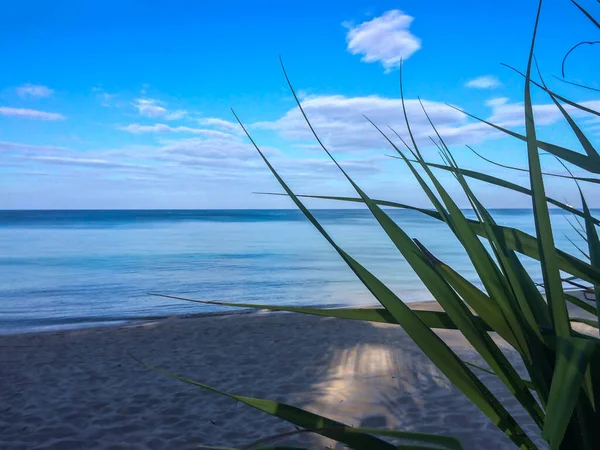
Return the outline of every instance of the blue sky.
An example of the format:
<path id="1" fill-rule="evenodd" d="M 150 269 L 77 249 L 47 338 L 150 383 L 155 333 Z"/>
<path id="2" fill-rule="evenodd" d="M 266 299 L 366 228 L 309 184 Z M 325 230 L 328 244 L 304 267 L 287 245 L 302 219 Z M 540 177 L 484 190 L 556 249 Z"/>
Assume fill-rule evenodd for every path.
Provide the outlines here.
<path id="1" fill-rule="evenodd" d="M 289 199 L 256 195 L 251 192 L 280 190 L 235 123 L 229 108 L 234 108 L 276 167 L 299 193 L 352 195 L 350 187 L 319 150 L 298 113 L 279 66 L 280 54 L 316 130 L 342 163 L 371 196 L 426 206 L 427 202 L 403 164 L 386 156 L 393 152 L 363 117 L 364 113 L 384 128 L 391 126 L 406 137 L 399 99 L 397 62 L 403 57 L 405 92 L 410 117 L 428 160 L 440 162 L 427 137 L 432 134 L 417 102 L 420 97 L 462 166 L 484 171 L 526 185 L 526 175 L 500 169 L 478 159 L 465 148 L 466 143 L 494 160 L 523 167 L 526 162 L 525 145 L 504 136 L 448 107 L 446 102 L 515 130 L 522 130 L 523 79 L 499 64 L 504 62 L 524 70 L 537 3 L 533 1 L 482 2 L 478 1 L 293 1 L 147 2 L 24 1 L 5 4 L 0 19 L 0 209 L 141 208 L 249 208 L 292 207 Z M 559 82 L 561 58 L 577 41 L 597 39 L 598 30 L 568 1 L 555 0 L 544 5 L 536 53 L 547 82 L 565 96 L 599 110 L 600 95 Z M 544 93 L 534 90 L 534 100 L 541 138 L 582 151 L 558 111 Z M 600 68 L 600 46 L 582 46 L 566 62 L 566 79 L 599 87 L 595 76 Z M 483 184 L 472 183 L 488 207 L 527 207 L 530 199 Z M 548 179 L 548 193 L 558 199 L 578 206 L 576 187 L 567 180 Z M 600 133 L 600 122 L 591 116 L 574 115 L 595 143 Z M 556 173 L 565 171 L 546 156 L 543 168 Z M 598 2 L 580 0 L 589 11 L 600 16 Z M 450 176 L 441 175 L 451 192 L 459 193 Z M 600 206 L 593 190 L 587 190 L 590 203 Z M 314 202 L 315 207 L 336 207 L 348 205 Z"/>

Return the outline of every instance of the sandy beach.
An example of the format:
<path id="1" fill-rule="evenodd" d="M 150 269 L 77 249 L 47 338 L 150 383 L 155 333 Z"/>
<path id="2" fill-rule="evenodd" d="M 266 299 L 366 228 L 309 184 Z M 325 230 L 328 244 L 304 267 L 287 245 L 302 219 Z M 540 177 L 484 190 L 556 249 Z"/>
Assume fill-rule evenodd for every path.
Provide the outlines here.
<path id="1" fill-rule="evenodd" d="M 457 391 L 397 326 L 283 313 L 259 313 L 191 318 L 175 318 L 117 327 L 0 336 L 0 449 L 118 449 L 139 448 L 158 449 L 195 448 L 199 445 L 243 446 L 265 436 L 294 430 L 294 426 L 224 397 L 178 381 L 146 368 L 127 355 L 128 351 L 146 362 L 232 393 L 281 401 L 342 421 L 352 426 L 377 427 L 450 434 L 460 439 L 465 449 L 496 449 L 513 448 L 509 440 Z M 535 428 L 522 411 L 515 406 L 508 391 L 491 375 L 479 373 L 482 379 L 535 438 Z M 440 333 L 452 347 L 474 362 L 478 361 L 467 343 L 455 332 Z M 332 443 L 317 435 L 303 434 L 276 443 L 300 443 L 315 449 Z M 421 309 L 436 308 L 436 303 L 422 302 L 412 306 Z M 508 352 L 510 358 L 516 360 L 516 354 Z"/>

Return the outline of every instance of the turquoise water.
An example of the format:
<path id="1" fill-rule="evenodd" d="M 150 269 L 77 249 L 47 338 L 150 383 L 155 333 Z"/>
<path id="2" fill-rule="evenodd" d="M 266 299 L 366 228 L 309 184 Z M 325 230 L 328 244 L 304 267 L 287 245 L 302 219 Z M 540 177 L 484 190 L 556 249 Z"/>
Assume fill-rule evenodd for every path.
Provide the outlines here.
<path id="1" fill-rule="evenodd" d="M 161 211 L 0 211 L 0 332 L 6 333 L 107 324 L 151 317 L 223 311 L 227 309 L 149 296 L 149 291 L 218 301 L 300 305 L 356 306 L 376 302 L 338 256 L 305 218 L 297 210 Z M 315 214 L 340 245 L 383 280 L 406 302 L 432 298 L 366 210 L 316 210 Z M 388 212 L 411 236 L 419 239 L 439 258 L 476 283 L 477 277 L 461 247 L 442 223 L 412 211 L 394 210 Z M 530 210 L 494 210 L 493 214 L 499 224 L 513 226 L 534 234 L 533 218 Z M 577 237 L 560 212 L 552 212 L 558 248 L 577 253 L 564 236 Z M 537 263 L 525 257 L 525 263 L 536 279 L 541 279 Z"/>

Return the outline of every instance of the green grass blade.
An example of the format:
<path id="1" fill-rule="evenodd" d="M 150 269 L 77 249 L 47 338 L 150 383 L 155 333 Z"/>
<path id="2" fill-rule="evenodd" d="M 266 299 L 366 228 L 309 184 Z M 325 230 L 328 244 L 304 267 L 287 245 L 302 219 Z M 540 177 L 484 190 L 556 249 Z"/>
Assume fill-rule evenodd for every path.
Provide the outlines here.
<path id="1" fill-rule="evenodd" d="M 517 192 L 531 196 L 532 190 L 501 178 L 468 169 L 460 168 L 454 168 L 447 165 L 429 162 L 424 162 L 427 166 L 451 172 L 456 174 L 458 173 L 468 177 L 509 189 Z M 580 217 L 584 217 L 583 213 L 577 209 L 563 203 L 550 197 L 546 197 L 546 201 L 562 209 Z M 600 225 L 600 220 L 593 217 L 594 223 Z M 390 158 L 401 159 L 393 155 L 390 155 Z M 600 183 L 600 179 L 596 181 Z"/>
<path id="2" fill-rule="evenodd" d="M 182 297 L 163 294 L 150 294 L 150 295 L 209 305 L 216 305 L 230 307 L 298 313 L 343 319 L 382 323 L 386 323 L 398 325 L 398 323 L 390 313 L 385 308 L 316 308 L 261 304 L 239 303 L 212 301 L 193 299 Z M 449 317 L 447 313 L 440 311 L 436 311 L 412 309 L 416 316 L 426 325 L 431 328 L 438 329 L 445 329 L 454 330 L 458 329 L 456 325 Z M 488 331 L 493 331 L 482 318 L 476 318 L 480 325 Z"/>
<path id="3" fill-rule="evenodd" d="M 581 318 L 570 318 L 571 322 L 573 322 L 582 323 L 600 330 L 600 327 L 597 320 Z"/>
<path id="4" fill-rule="evenodd" d="M 572 246 L 582 254 L 582 256 L 589 260 L 590 258 L 590 256 L 575 243 L 568 235 L 564 234 L 564 237 L 570 242 Z"/>
<path id="5" fill-rule="evenodd" d="M 530 82 L 547 93 L 552 95 L 559 100 L 575 108 L 583 111 L 593 115 L 600 116 L 600 112 L 579 104 L 564 97 L 531 79 Z M 505 63 L 500 64 L 514 71 L 523 77 L 526 75 L 517 69 Z M 565 81 L 564 79 L 560 81 Z"/>
<path id="6" fill-rule="evenodd" d="M 534 259 L 539 260 L 540 256 L 536 238 L 518 229 L 510 227 L 496 225 L 491 227 L 504 235 L 502 236 L 509 248 Z M 556 249 L 558 260 L 560 270 L 591 283 L 600 283 L 600 269 L 593 266 L 563 251 Z M 374 202 L 381 206 L 387 206 L 395 208 L 407 209 L 416 211 L 438 220 L 443 220 L 440 214 L 436 211 L 391 201 L 373 199 Z M 331 196 L 309 195 L 298 194 L 297 197 L 304 198 L 324 199 L 328 200 L 358 203 L 364 203 L 361 198 L 351 197 Z M 467 219 L 474 232 L 480 236 L 486 238 L 486 234 L 481 225 L 478 221 Z M 288 196 L 287 194 L 281 193 L 264 193 L 270 195 Z"/>
<path id="7" fill-rule="evenodd" d="M 597 313 L 596 309 L 594 306 L 590 305 L 586 302 L 577 297 L 567 293 L 565 293 L 565 296 L 567 301 L 591 314 L 592 314 L 596 315 Z"/>
<path id="8" fill-rule="evenodd" d="M 389 288 L 338 246 L 278 174 L 272 166 L 238 119 L 246 134 L 280 184 L 307 218 L 338 253 L 367 288 L 394 317 L 411 338 L 425 353 L 428 357 L 451 381 L 458 388 L 512 440 L 517 445 L 523 448 L 535 448 L 535 446 L 510 415 L 481 382 L 449 347 L 446 343 L 421 321 L 408 306 L 403 303 Z M 304 113 L 295 92 L 291 89 L 302 113 Z"/>
<path id="9" fill-rule="evenodd" d="M 576 2 L 573 0 L 571 0 L 574 5 L 597 27 L 600 28 L 600 24 L 597 20 L 593 18 L 589 12 L 588 12 L 581 6 Z"/>
<path id="10" fill-rule="evenodd" d="M 576 338 L 570 337 L 557 337 L 557 360 L 552 382 L 546 417 L 542 435 L 549 443 L 551 449 L 558 449 L 561 444 L 571 417 L 581 389 L 584 376 L 591 356 L 598 344 L 590 340 Z"/>
<path id="11" fill-rule="evenodd" d="M 447 210 L 440 205 L 435 196 L 428 188 L 426 192 L 439 214 L 462 243 L 478 274 L 490 296 L 495 298 L 518 343 L 518 348 L 529 357 L 525 338 L 514 310 L 509 303 L 501 301 L 511 294 L 503 280 L 499 271 L 479 240 L 469 227 L 466 219 L 458 207 L 424 162 L 415 139 L 411 130 L 404 102 L 402 81 L 400 77 L 400 88 L 403 111 L 408 132 L 414 147 L 413 155 L 432 181 Z M 385 134 L 381 133 L 404 160 L 421 186 L 426 184 L 407 158 Z M 443 140 L 428 115 L 424 107 L 425 114 L 428 119 L 443 147 L 447 149 Z M 402 137 L 392 130 L 403 143 Z M 373 124 L 377 130 L 381 132 L 377 126 Z"/>
<path id="12" fill-rule="evenodd" d="M 585 219 L 586 232 L 588 243 L 589 253 L 591 265 L 594 267 L 600 267 L 600 241 L 598 237 L 597 231 L 593 222 L 591 214 L 582 192 L 580 190 Z M 596 303 L 596 314 L 599 324 L 600 322 L 600 283 L 594 283 L 594 292 Z"/>
<path id="13" fill-rule="evenodd" d="M 565 118 L 588 156 L 593 159 L 600 160 L 600 156 L 592 144 L 568 113 L 553 95 L 550 95 L 552 100 Z"/>
<path id="14" fill-rule="evenodd" d="M 448 265 L 438 260 L 437 266 L 447 281 L 464 301 L 496 332 L 520 353 L 525 352 L 521 348 L 512 330 L 498 306 L 483 292 L 463 277 Z"/>
<path id="15" fill-rule="evenodd" d="M 430 291 L 439 302 L 469 341 L 515 395 L 522 404 L 530 413 L 536 422 L 541 425 L 542 419 L 539 408 L 534 408 L 537 404 L 528 389 L 522 385 L 516 372 L 491 338 L 473 322 L 473 316 L 447 283 L 437 270 L 436 264 L 430 258 L 429 265 L 412 241 L 352 180 L 344 171 L 340 168 L 348 180 L 359 194 L 392 241 Z M 493 292 L 497 286 L 502 286 L 502 280 L 491 259 L 476 236 L 469 227 L 463 214 L 432 173 L 423 165 L 448 211 L 447 222 L 464 245 L 487 289 Z M 420 152 L 411 131 L 409 122 L 406 120 L 409 133 L 414 146 L 413 155 L 420 161 Z M 521 338 L 520 347 L 522 348 L 526 343 L 524 335 L 519 334 L 517 341 Z M 412 171 L 423 187 L 424 183 L 418 173 Z M 437 206 L 440 215 L 446 212 L 441 206 Z M 496 282 L 485 282 L 495 276 Z M 403 154 L 394 146 L 399 153 L 410 166 Z M 513 313 L 509 319 L 517 320 Z M 507 310 L 501 309 L 505 315 Z M 425 256 L 431 254 L 425 251 Z M 497 293 L 499 297 L 504 293 Z M 427 193 L 431 200 L 432 195 Z"/>
<path id="16" fill-rule="evenodd" d="M 535 125 L 530 91 L 531 85 L 530 80 L 534 49 L 542 2 L 540 1 L 537 14 L 528 61 L 526 74 L 524 96 L 526 139 L 529 167 L 530 183 L 532 192 L 534 221 L 539 244 L 540 259 L 547 300 L 551 310 L 554 328 L 558 336 L 565 337 L 570 336 L 571 330 L 565 300 L 563 294 L 562 286 L 550 219 L 546 198 L 544 184 L 539 156 Z M 593 160 L 587 157 L 587 168 Z"/>
<path id="17" fill-rule="evenodd" d="M 461 450 L 462 446 L 458 440 L 454 438 L 423 433 L 383 429 L 373 428 L 351 427 L 344 428 L 335 428 L 334 431 L 347 434 L 358 433 L 384 436 L 398 438 L 428 444 L 437 445 L 434 447 L 412 444 L 401 444 L 395 448 L 402 449 Z M 333 431 L 322 428 L 316 428 L 314 429 L 304 429 L 287 432 L 265 437 L 260 439 L 241 449 L 246 450 L 255 449 L 257 445 L 277 439 L 305 433 L 317 433 L 323 431 Z M 265 447 L 259 447 L 264 449 Z"/>
<path id="18" fill-rule="evenodd" d="M 561 146 L 556 145 L 542 141 L 535 141 L 536 148 L 544 150 L 573 164 L 589 172 L 600 174 L 600 162 L 591 159 L 587 156 Z M 448 106 L 461 112 L 466 115 L 490 126 L 506 134 L 521 140 L 527 143 L 527 137 L 523 135 L 507 129 L 480 118 L 452 105 L 448 104 Z"/>
<path id="19" fill-rule="evenodd" d="M 470 146 L 466 145 L 467 148 L 477 156 L 485 161 L 494 165 L 500 167 L 516 171 L 525 172 L 529 171 L 526 169 L 502 164 L 485 157 L 476 151 Z M 542 172 L 543 176 L 548 176 L 560 178 L 573 179 L 579 181 L 589 182 L 591 183 L 600 184 L 600 179 L 587 177 L 578 177 L 571 175 L 568 176 L 554 173 Z"/>
<path id="20" fill-rule="evenodd" d="M 362 449 L 367 450 L 372 449 L 391 450 L 397 447 L 376 437 L 361 433 L 352 434 L 334 431 L 339 428 L 348 428 L 347 425 L 284 403 L 232 394 L 198 382 L 185 378 L 144 362 L 129 354 L 133 359 L 150 369 L 157 371 L 177 380 L 220 394 L 292 423 L 303 428 L 317 429 L 321 428 L 326 430 L 318 433 L 324 436 L 346 444 L 355 449 Z"/>

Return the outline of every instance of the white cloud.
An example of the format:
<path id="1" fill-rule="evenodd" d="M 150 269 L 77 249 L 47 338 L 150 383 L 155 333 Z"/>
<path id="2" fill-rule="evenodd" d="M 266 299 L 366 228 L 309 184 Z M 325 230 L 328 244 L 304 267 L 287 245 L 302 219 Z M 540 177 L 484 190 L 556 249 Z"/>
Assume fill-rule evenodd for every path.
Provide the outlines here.
<path id="1" fill-rule="evenodd" d="M 153 99 L 137 99 L 133 104 L 134 107 L 136 107 L 141 115 L 152 118 L 161 117 L 167 113 L 167 109 L 159 105 L 157 101 Z"/>
<path id="2" fill-rule="evenodd" d="M 509 99 L 505 97 L 500 97 L 498 98 L 492 98 L 486 101 L 484 105 L 491 107 L 496 107 L 501 106 L 507 103 L 508 103 Z"/>
<path id="3" fill-rule="evenodd" d="M 490 75 L 483 75 L 468 81 L 465 85 L 466 87 L 480 89 L 493 89 L 501 86 L 501 82 L 499 81 L 497 77 Z"/>
<path id="4" fill-rule="evenodd" d="M 349 28 L 346 38 L 348 44 L 347 48 L 350 53 L 363 55 L 361 60 L 368 63 L 381 62 L 387 73 L 403 59 L 407 59 L 421 48 L 421 41 L 410 32 L 409 28 L 414 18 L 398 10 L 390 10 L 381 16 L 355 26 L 348 23 L 342 24 Z"/>
<path id="5" fill-rule="evenodd" d="M 167 120 L 179 120 L 186 116 L 188 112 L 184 110 L 178 110 L 170 111 L 157 100 L 146 98 L 142 98 L 134 100 L 133 106 L 138 109 L 140 115 L 151 118 L 157 118 L 161 117 Z"/>
<path id="6" fill-rule="evenodd" d="M 43 85 L 35 85 L 27 83 L 23 85 L 16 88 L 16 93 L 21 97 L 28 97 L 39 98 L 51 96 L 55 91 Z"/>
<path id="7" fill-rule="evenodd" d="M 394 128 L 405 140 L 409 139 L 402 111 L 401 100 L 376 96 L 356 97 L 347 97 L 339 95 L 330 96 L 312 96 L 301 102 L 314 128 L 325 145 L 339 154 L 369 152 L 375 150 L 379 153 L 390 149 L 389 143 L 374 128 L 363 115 L 368 117 L 396 142 L 395 136 L 387 126 Z M 423 104 L 437 129 L 449 145 L 475 144 L 504 135 L 486 124 L 469 119 L 462 113 L 442 103 L 424 100 Z M 276 131 L 283 137 L 292 141 L 309 149 L 315 140 L 297 108 L 294 108 L 275 121 L 254 123 L 251 127 Z M 500 126 L 511 128 L 518 128 L 524 125 L 523 107 L 522 103 L 511 103 L 505 98 L 485 102 L 491 108 L 491 114 L 486 117 L 487 120 Z M 426 118 L 417 99 L 404 99 L 412 131 L 419 145 L 426 147 L 433 145 L 428 136 L 434 136 L 434 132 Z M 554 104 L 534 104 L 534 112 L 537 126 L 556 124 L 564 118 Z M 592 109 L 600 109 L 600 100 L 581 103 Z M 564 107 L 575 117 L 581 117 L 583 113 L 568 106 Z"/>
<path id="8" fill-rule="evenodd" d="M 123 127 L 119 127 L 121 130 L 136 134 L 149 133 L 186 133 L 197 134 L 207 136 L 226 138 L 236 138 L 230 134 L 216 130 L 195 128 L 184 126 L 171 127 L 170 125 L 158 123 L 153 125 L 143 125 L 135 123 L 137 124 L 130 124 Z"/>
<path id="9" fill-rule="evenodd" d="M 66 118 L 63 114 L 47 112 L 37 110 L 18 108 L 4 107 L 0 107 L 0 115 L 12 117 L 18 117 L 51 121 L 65 120 Z"/>
<path id="10" fill-rule="evenodd" d="M 359 152 L 388 149 L 389 145 L 381 135 L 363 116 L 367 116 L 385 132 L 391 135 L 388 125 L 407 137 L 405 123 L 400 99 L 392 99 L 378 96 L 352 97 L 334 95 L 332 96 L 313 96 L 303 100 L 302 105 L 316 131 L 327 146 L 338 152 Z M 293 108 L 277 121 L 256 123 L 252 127 L 275 130 L 287 139 L 294 140 L 313 141 L 312 135 L 298 109 Z M 438 128 L 457 127 L 466 124 L 466 115 L 444 104 L 425 100 L 423 103 L 433 121 Z M 417 99 L 406 99 L 405 103 L 411 122 L 412 131 L 421 142 L 429 142 L 428 136 L 434 134 Z"/>

